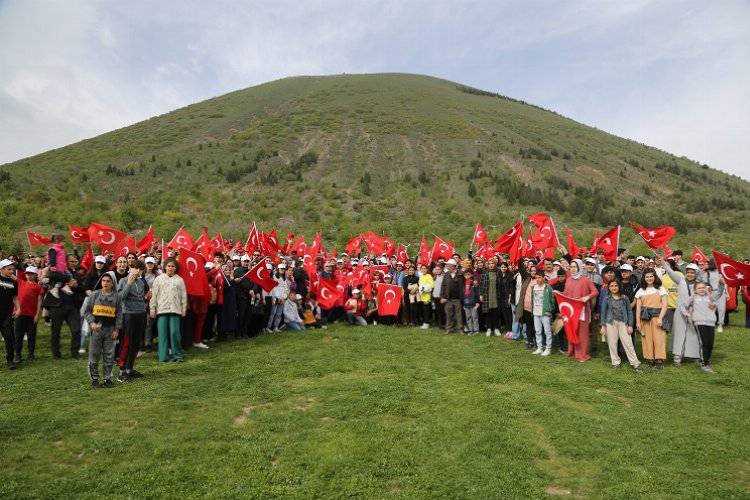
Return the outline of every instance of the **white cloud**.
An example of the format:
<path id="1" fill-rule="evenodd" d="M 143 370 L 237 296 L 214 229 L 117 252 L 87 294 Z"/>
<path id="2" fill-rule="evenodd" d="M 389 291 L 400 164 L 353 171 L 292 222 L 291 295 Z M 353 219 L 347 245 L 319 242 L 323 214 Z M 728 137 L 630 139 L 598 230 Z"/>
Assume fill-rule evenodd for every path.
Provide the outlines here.
<path id="1" fill-rule="evenodd" d="M 750 62 L 750 6 L 743 2 L 658 2 L 647 0 L 559 3 L 518 1 L 466 3 L 450 1 L 378 2 L 175 2 L 171 3 L 7 2 L 0 6 L 0 107 L 0 163 L 110 130 L 215 95 L 288 75 L 393 71 L 427 73 L 506 93 L 559 111 L 581 121 L 749 177 L 742 137 L 748 133 L 748 69 Z"/>

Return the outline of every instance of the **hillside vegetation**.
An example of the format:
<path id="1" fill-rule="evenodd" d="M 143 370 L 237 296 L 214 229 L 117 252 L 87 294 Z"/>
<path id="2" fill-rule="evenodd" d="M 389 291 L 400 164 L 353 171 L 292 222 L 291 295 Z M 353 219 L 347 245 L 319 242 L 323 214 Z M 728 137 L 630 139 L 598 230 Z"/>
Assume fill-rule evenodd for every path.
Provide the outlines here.
<path id="1" fill-rule="evenodd" d="M 672 223 L 680 232 L 671 247 L 699 244 L 741 254 L 750 249 L 750 183 L 692 161 L 603 132 L 526 103 L 432 77 L 400 74 L 286 78 L 217 97 L 81 142 L 0 167 L 0 245 L 21 247 L 27 227 L 46 233 L 95 220 L 116 225 L 139 234 L 151 224 L 167 238 L 182 224 L 194 232 L 204 225 L 229 237 L 244 238 L 253 219 L 262 227 L 309 235 L 320 228 L 328 244 L 342 244 L 350 235 L 369 229 L 385 232 L 407 243 L 416 244 L 421 234 L 436 233 L 468 246 L 475 221 L 506 230 L 519 215 L 544 210 L 553 214 L 559 228 L 571 226 L 580 244 L 588 245 L 594 231 L 633 219 L 645 225 Z M 633 236 L 627 232 L 623 245 Z"/>

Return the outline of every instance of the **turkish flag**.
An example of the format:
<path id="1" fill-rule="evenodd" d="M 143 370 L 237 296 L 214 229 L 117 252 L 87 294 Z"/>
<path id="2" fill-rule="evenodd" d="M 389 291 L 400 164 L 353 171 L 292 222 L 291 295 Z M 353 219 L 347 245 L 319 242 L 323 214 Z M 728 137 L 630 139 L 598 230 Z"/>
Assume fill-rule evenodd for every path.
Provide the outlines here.
<path id="1" fill-rule="evenodd" d="M 378 314 L 382 316 L 394 316 L 398 314 L 402 300 L 403 290 L 400 286 L 392 284 L 378 283 L 377 289 Z"/>
<path id="2" fill-rule="evenodd" d="M 406 248 L 403 244 L 399 244 L 397 247 L 395 254 L 398 262 L 405 263 L 409 260 L 408 254 Z"/>
<path id="3" fill-rule="evenodd" d="M 88 227 L 84 228 L 76 226 L 69 225 L 69 232 L 72 243 L 79 244 L 88 243 L 90 240 L 88 232 Z"/>
<path id="4" fill-rule="evenodd" d="M 396 244 L 391 238 L 387 237 L 382 237 L 383 245 L 383 252 L 389 257 L 394 255 L 396 251 Z"/>
<path id="5" fill-rule="evenodd" d="M 112 246 L 118 241 L 127 237 L 128 235 L 124 232 L 99 223 L 91 223 L 88 228 L 89 238 L 90 242 L 98 244 L 103 248 L 107 248 Z"/>
<path id="6" fill-rule="evenodd" d="M 186 248 L 180 248 L 178 257 L 179 267 L 179 275 L 184 279 L 187 294 L 197 296 L 205 296 L 209 295 L 209 288 L 207 275 L 205 269 L 205 260 L 203 256 Z"/>
<path id="7" fill-rule="evenodd" d="M 130 235 L 126 235 L 111 245 L 106 245 L 100 242 L 100 247 L 103 251 L 112 253 L 115 257 L 126 256 L 130 252 L 136 253 L 138 250 L 137 245 L 134 238 Z"/>
<path id="8" fill-rule="evenodd" d="M 248 237 L 245 244 L 245 251 L 249 254 L 253 253 L 255 250 L 259 250 L 260 244 L 260 234 L 254 221 L 249 230 Z"/>
<path id="9" fill-rule="evenodd" d="M 474 230 L 474 234 L 472 243 L 478 247 L 483 246 L 488 240 L 488 236 L 485 230 L 481 224 L 477 223 Z"/>
<path id="10" fill-rule="evenodd" d="M 494 257 L 497 252 L 491 244 L 484 244 L 479 248 L 475 254 L 476 257 L 480 257 L 486 260 L 488 260 Z"/>
<path id="11" fill-rule="evenodd" d="M 705 262 L 708 262 L 708 259 L 704 252 L 698 247 L 694 246 L 693 252 L 691 256 L 691 261 L 696 263 L 701 264 Z"/>
<path id="12" fill-rule="evenodd" d="M 630 225 L 644 240 L 649 247 L 653 249 L 659 249 L 665 247 L 674 236 L 676 234 L 676 230 L 674 227 L 666 225 L 652 228 L 641 226 L 631 221 Z"/>
<path id="13" fill-rule="evenodd" d="M 213 239 L 212 238 L 210 242 L 212 251 L 215 253 L 218 252 L 224 252 L 224 240 L 221 234 L 217 232 Z"/>
<path id="14" fill-rule="evenodd" d="M 83 256 L 80 262 L 80 266 L 87 271 L 91 269 L 94 263 L 94 257 L 91 245 L 89 244 L 86 251 Z"/>
<path id="15" fill-rule="evenodd" d="M 717 268 L 723 277 L 727 287 L 750 286 L 750 264 L 741 263 L 732 259 L 727 255 L 714 250 L 712 252 Z"/>
<path id="16" fill-rule="evenodd" d="M 186 249 L 192 251 L 195 245 L 193 238 L 188 231 L 181 227 L 176 233 L 172 239 L 167 246 L 174 249 Z"/>
<path id="17" fill-rule="evenodd" d="M 569 342 L 573 344 L 578 344 L 578 337 L 577 332 L 581 314 L 585 306 L 585 302 L 581 300 L 566 296 L 556 290 L 554 293 L 558 305 L 558 309 L 562 317 L 566 336 Z"/>
<path id="18" fill-rule="evenodd" d="M 267 255 L 271 255 L 276 256 L 280 250 L 277 233 L 275 229 L 267 233 L 261 233 L 261 246 L 263 250 Z"/>
<path id="19" fill-rule="evenodd" d="M 436 236 L 433 246 L 431 254 L 431 261 L 435 261 L 441 258 L 447 260 L 451 258 L 454 253 L 454 245 L 452 242 L 446 241 Z"/>
<path id="20" fill-rule="evenodd" d="M 137 248 L 139 252 L 144 253 L 148 251 L 152 246 L 155 240 L 155 234 L 152 226 L 150 226 L 143 238 L 137 242 Z"/>
<path id="21" fill-rule="evenodd" d="M 511 250 L 523 236 L 523 225 L 522 221 L 517 221 L 514 226 L 505 233 L 498 237 L 494 244 L 495 250 L 499 253 L 509 253 Z"/>
<path id="22" fill-rule="evenodd" d="M 290 232 L 288 232 L 286 238 L 285 244 L 283 248 L 283 253 L 288 255 L 291 251 L 292 244 L 294 240 L 294 234 Z"/>
<path id="23" fill-rule="evenodd" d="M 263 258 L 242 277 L 246 277 L 261 287 L 265 291 L 268 293 L 276 287 L 277 283 L 271 276 L 271 272 L 266 265 L 271 261 L 267 258 Z"/>
<path id="24" fill-rule="evenodd" d="M 533 214 L 528 217 L 529 221 L 533 223 L 537 229 L 531 238 L 535 241 L 535 246 L 540 249 L 546 250 L 547 249 L 556 249 L 559 244 L 559 240 L 553 220 L 549 215 L 543 212 Z"/>
<path id="25" fill-rule="evenodd" d="M 581 250 L 577 245 L 573 237 L 572 231 L 570 228 L 566 228 L 567 240 L 567 249 L 569 254 L 573 257 L 579 257 Z"/>
<path id="26" fill-rule="evenodd" d="M 323 309 L 330 309 L 334 307 L 339 303 L 341 298 L 342 298 L 336 282 L 321 278 L 318 281 L 318 291 L 317 289 L 318 302 Z"/>
<path id="27" fill-rule="evenodd" d="M 421 239 L 418 257 L 418 264 L 421 265 L 429 266 L 432 261 L 431 256 L 431 251 L 429 246 L 428 246 L 426 238 L 423 236 Z"/>
<path id="28" fill-rule="evenodd" d="M 211 260 L 211 256 L 213 249 L 213 243 L 209 236 L 207 232 L 207 228 L 203 228 L 201 234 L 194 244 L 193 251 L 201 255 L 207 260 Z"/>
<path id="29" fill-rule="evenodd" d="M 53 242 L 50 237 L 47 237 L 35 232 L 26 230 L 27 235 L 28 243 L 30 247 L 39 246 L 44 246 L 49 245 Z"/>
<path id="30" fill-rule="evenodd" d="M 602 250 L 604 251 L 604 259 L 607 261 L 616 261 L 619 244 L 620 234 L 620 226 L 618 225 L 595 239 L 590 249 L 592 253 Z"/>
<path id="31" fill-rule="evenodd" d="M 290 251 L 294 251 L 299 256 L 306 253 L 307 249 L 307 245 L 305 241 L 304 236 L 297 236 L 291 246 Z"/>
<path id="32" fill-rule="evenodd" d="M 361 234 L 361 236 L 367 248 L 368 253 L 375 255 L 383 253 L 385 250 L 385 243 L 382 237 L 371 231 L 369 231 Z"/>

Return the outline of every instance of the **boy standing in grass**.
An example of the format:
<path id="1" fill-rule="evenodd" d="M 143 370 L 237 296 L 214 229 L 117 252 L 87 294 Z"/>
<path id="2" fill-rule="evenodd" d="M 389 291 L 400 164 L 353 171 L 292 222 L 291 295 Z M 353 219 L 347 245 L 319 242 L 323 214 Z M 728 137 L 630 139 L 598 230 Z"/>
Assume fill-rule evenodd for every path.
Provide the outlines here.
<path id="1" fill-rule="evenodd" d="M 101 289 L 93 291 L 87 302 L 83 318 L 88 322 L 91 334 L 89 354 L 89 373 L 93 388 L 105 387 L 109 388 L 113 386 L 111 378 L 114 361 L 115 341 L 122 326 L 122 310 L 119 296 L 114 289 L 114 273 L 110 271 L 101 277 Z M 100 387 L 98 363 L 101 357 L 104 367 L 104 381 Z"/>
<path id="2" fill-rule="evenodd" d="M 14 364 L 21 363 L 21 359 L 24 337 L 28 339 L 28 362 L 35 360 L 35 344 L 37 329 L 37 324 L 41 310 L 41 306 L 44 290 L 42 286 L 38 284 L 38 271 L 36 267 L 30 265 L 23 273 L 24 280 L 19 275 L 18 286 L 18 305 L 15 312 L 15 349 Z"/>
<path id="3" fill-rule="evenodd" d="M 532 310 L 534 321 L 534 325 L 536 344 L 536 350 L 532 353 L 536 355 L 549 356 L 551 353 L 552 338 L 551 323 L 551 318 L 554 307 L 554 300 L 551 286 L 547 284 L 544 272 L 540 271 L 535 276 L 531 287 Z"/>

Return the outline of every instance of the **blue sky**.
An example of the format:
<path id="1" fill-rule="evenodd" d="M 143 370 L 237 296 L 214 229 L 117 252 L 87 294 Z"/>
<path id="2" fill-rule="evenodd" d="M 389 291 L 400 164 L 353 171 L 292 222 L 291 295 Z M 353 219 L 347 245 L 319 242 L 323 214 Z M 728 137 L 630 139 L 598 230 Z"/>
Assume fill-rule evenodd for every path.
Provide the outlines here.
<path id="1" fill-rule="evenodd" d="M 703 162 L 750 180 L 750 1 L 688 1 L 510 1 L 468 2 L 435 0 L 390 2 L 363 1 L 183 2 L 80 2 L 73 0 L 62 2 L 0 0 L 0 164 L 96 135 L 196 101 L 285 76 L 346 73 L 407 72 L 434 75 L 535 103 L 587 124 Z"/>

